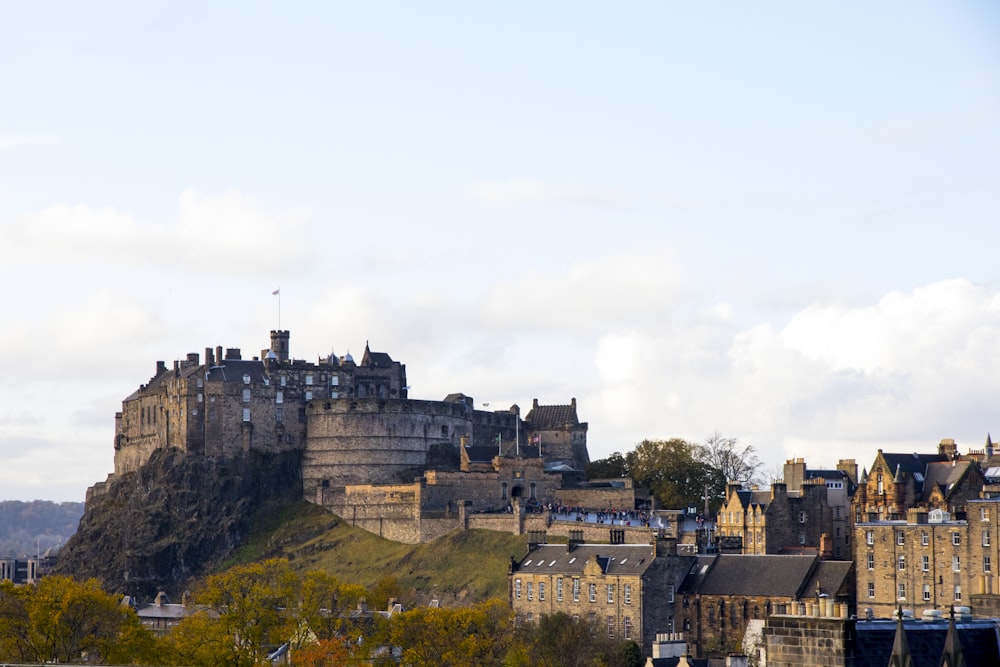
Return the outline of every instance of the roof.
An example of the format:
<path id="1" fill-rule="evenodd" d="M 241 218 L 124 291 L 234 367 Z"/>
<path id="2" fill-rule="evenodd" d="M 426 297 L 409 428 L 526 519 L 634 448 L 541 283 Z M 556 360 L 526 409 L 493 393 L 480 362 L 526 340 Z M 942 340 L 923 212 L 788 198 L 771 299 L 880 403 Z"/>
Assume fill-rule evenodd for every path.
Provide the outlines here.
<path id="1" fill-rule="evenodd" d="M 924 480 L 923 495 L 925 499 L 933 489 L 935 484 L 940 484 L 946 497 L 949 495 L 954 485 L 958 483 L 973 463 L 969 461 L 948 461 L 946 462 L 931 462 L 927 467 Z"/>
<path id="2" fill-rule="evenodd" d="M 495 446 L 466 446 L 465 451 L 470 462 L 479 463 L 488 463 L 492 462 L 493 458 L 498 455 L 498 448 Z"/>
<path id="3" fill-rule="evenodd" d="M 588 561 L 596 557 L 605 575 L 639 575 L 645 572 L 655 560 L 653 546 L 649 544 L 635 545 L 577 545 L 570 551 L 566 545 L 547 545 L 540 545 L 528 553 L 519 563 L 515 563 L 513 571 L 524 573 L 543 573 L 581 576 Z"/>
<path id="4" fill-rule="evenodd" d="M 847 586 L 851 587 L 851 573 L 853 566 L 853 561 L 820 560 L 808 582 L 803 589 L 803 594 L 814 594 L 818 587 L 821 593 L 834 597 Z"/>
<path id="5" fill-rule="evenodd" d="M 924 474 L 929 464 L 940 462 L 950 462 L 949 457 L 939 453 L 929 454 L 909 453 L 905 454 L 899 453 L 891 453 L 879 452 L 888 465 L 891 473 L 895 474 L 898 469 L 905 473 L 912 475 L 916 473 L 922 475 Z"/>
<path id="6" fill-rule="evenodd" d="M 388 368 L 392 367 L 394 363 L 390 356 L 386 353 L 370 351 L 367 342 L 365 351 L 360 365 L 379 368 Z"/>
<path id="7" fill-rule="evenodd" d="M 714 562 L 706 571 L 693 573 L 701 578 L 700 582 L 694 581 L 690 587 L 687 578 L 683 587 L 690 592 L 702 595 L 731 595 L 796 598 L 805 591 L 808 583 L 813 580 L 813 570 L 819 561 L 818 556 L 796 555 L 763 555 L 721 554 L 714 557 Z M 832 581 L 836 576 L 836 572 L 832 570 L 828 575 Z M 697 564 L 699 568 L 704 566 L 700 558 Z"/>
<path id="8" fill-rule="evenodd" d="M 896 633 L 897 621 L 886 620 L 860 621 L 856 624 L 856 639 L 855 667 L 884 667 L 888 664 Z M 931 622 L 913 619 L 903 621 L 907 642 L 914 667 L 938 667 L 943 653 L 949 624 L 946 620 Z M 964 656 L 967 665 L 1000 665 L 996 624 L 991 620 L 957 621 L 956 627 Z"/>
<path id="9" fill-rule="evenodd" d="M 578 415 L 577 417 L 575 400 L 569 405 L 539 405 L 536 399 L 531 410 L 527 414 L 523 421 L 532 429 L 561 428 L 567 425 L 579 425 Z"/>

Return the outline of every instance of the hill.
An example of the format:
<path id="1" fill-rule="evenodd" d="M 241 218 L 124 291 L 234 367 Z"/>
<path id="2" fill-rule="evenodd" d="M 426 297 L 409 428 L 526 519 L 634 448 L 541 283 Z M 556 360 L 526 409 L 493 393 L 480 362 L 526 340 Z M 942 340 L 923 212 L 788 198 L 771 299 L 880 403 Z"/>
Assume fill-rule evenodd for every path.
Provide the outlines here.
<path id="1" fill-rule="evenodd" d="M 48 548 L 64 544 L 75 533 L 84 509 L 84 502 L 58 502 L 35 500 L 33 501 L 0 501 L 0 557 L 21 557 L 45 552 Z"/>
<path id="2" fill-rule="evenodd" d="M 479 530 L 452 533 L 429 543 L 410 545 L 389 541 L 350 525 L 319 507 L 303 500 L 287 505 L 264 519 L 256 526 L 247 544 L 238 550 L 222 567 L 274 557 L 287 557 L 297 571 L 324 570 L 344 580 L 371 587 L 386 575 L 394 575 L 404 587 L 412 588 L 420 602 L 435 598 L 448 605 L 469 604 L 492 597 L 505 597 L 507 589 L 507 573 L 511 556 L 521 557 L 527 549 L 526 537 L 507 533 Z"/>
<path id="3" fill-rule="evenodd" d="M 470 531 L 452 534 L 426 544 L 409 545 L 392 542 L 353 527 L 327 511 L 303 500 L 298 453 L 264 454 L 249 452 L 236 458 L 216 459 L 188 455 L 177 450 L 158 450 L 138 472 L 121 476 L 89 502 L 76 533 L 61 551 L 55 572 L 81 578 L 97 578 L 105 589 L 149 600 L 162 590 L 175 599 L 205 576 L 234 565 L 274 557 L 286 557 L 300 571 L 321 569 L 347 581 L 370 587 L 387 575 L 394 575 L 403 586 L 415 589 L 419 602 L 436 597 L 446 604 L 470 603 L 506 593 L 506 575 L 511 556 L 521 556 L 526 550 L 526 538 L 504 533 Z"/>

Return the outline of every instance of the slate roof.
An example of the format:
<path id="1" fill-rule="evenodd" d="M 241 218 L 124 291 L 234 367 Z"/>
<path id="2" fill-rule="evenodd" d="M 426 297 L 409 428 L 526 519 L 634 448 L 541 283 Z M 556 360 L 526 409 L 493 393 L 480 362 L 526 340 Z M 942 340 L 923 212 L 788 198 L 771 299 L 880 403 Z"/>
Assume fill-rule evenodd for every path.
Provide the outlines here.
<path id="1" fill-rule="evenodd" d="M 388 368 L 392 367 L 394 362 L 387 353 L 377 352 L 371 352 L 367 344 L 360 365 L 379 368 Z"/>
<path id="2" fill-rule="evenodd" d="M 523 420 L 531 429 L 560 428 L 568 425 L 579 425 L 575 404 L 565 405 L 540 405 L 536 402 Z"/>
<path id="3" fill-rule="evenodd" d="M 768 490 L 746 490 L 742 489 L 735 492 L 744 510 L 750 506 L 760 506 L 766 508 L 771 500 L 771 492 Z"/>
<path id="4" fill-rule="evenodd" d="M 493 458 L 498 455 L 498 448 L 495 446 L 480 446 L 466 446 L 465 450 L 468 456 L 468 461 L 475 463 L 488 463 L 492 462 Z"/>
<path id="5" fill-rule="evenodd" d="M 884 667 L 888 664 L 896 634 L 896 621 L 887 620 L 859 621 L 856 625 L 855 667 Z M 948 627 L 948 621 L 904 620 L 904 629 L 914 667 L 938 667 L 943 653 Z M 995 622 L 986 620 L 956 622 L 963 653 L 967 665 L 1000 665 L 1000 653 Z"/>
<path id="6" fill-rule="evenodd" d="M 953 485 L 960 481 L 973 463 L 968 461 L 948 461 L 946 462 L 934 462 L 929 464 L 926 470 L 923 489 L 923 498 L 927 497 L 933 489 L 935 484 L 940 484 L 947 497 Z"/>
<path id="7" fill-rule="evenodd" d="M 547 573 L 574 576 L 582 576 L 586 563 L 596 555 L 605 575 L 639 575 L 645 572 L 655 560 L 652 545 L 619 545 L 595 544 L 593 545 L 577 545 L 571 552 L 566 545 L 541 545 L 529 552 L 520 562 L 515 564 L 514 572 L 533 573 Z"/>
<path id="8" fill-rule="evenodd" d="M 804 593 L 811 593 L 806 587 L 813 578 L 813 570 L 819 561 L 818 556 L 792 555 L 763 555 L 721 554 L 714 557 L 714 563 L 702 574 L 701 570 L 704 565 L 700 559 L 682 586 L 683 591 L 705 595 L 730 595 L 796 598 Z M 835 578 L 836 570 L 823 574 L 825 580 Z M 697 579 L 688 583 L 693 575 Z"/>
<path id="9" fill-rule="evenodd" d="M 814 595 L 818 585 L 821 593 L 834 596 L 846 585 L 850 588 L 850 578 L 853 562 L 849 561 L 820 560 L 817 565 L 812 575 L 803 588 L 803 595 Z"/>
<path id="10" fill-rule="evenodd" d="M 928 465 L 932 463 L 943 462 L 950 462 L 949 457 L 943 454 L 936 453 L 932 454 L 924 454 L 912 453 L 908 454 L 894 453 L 880 453 L 888 465 L 891 474 L 895 474 L 898 469 L 911 475 L 915 473 L 923 475 Z"/>

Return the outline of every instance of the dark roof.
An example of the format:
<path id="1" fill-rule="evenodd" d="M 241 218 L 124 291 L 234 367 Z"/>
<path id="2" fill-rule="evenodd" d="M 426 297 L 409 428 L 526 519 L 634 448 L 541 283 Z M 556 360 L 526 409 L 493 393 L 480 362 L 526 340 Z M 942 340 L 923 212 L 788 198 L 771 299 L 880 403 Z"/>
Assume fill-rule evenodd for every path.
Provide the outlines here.
<path id="1" fill-rule="evenodd" d="M 811 580 L 814 568 L 819 560 L 817 556 L 795 555 L 762 555 L 722 554 L 715 557 L 715 563 L 706 572 L 703 580 L 694 592 L 703 595 L 735 595 L 796 598 L 806 590 L 807 583 Z"/>
<path id="2" fill-rule="evenodd" d="M 905 473 L 913 474 L 915 473 L 924 474 L 928 464 L 938 462 L 946 462 L 951 460 L 946 455 L 937 453 L 933 454 L 925 454 L 911 453 L 907 454 L 882 452 L 882 456 L 890 468 L 890 473 L 895 474 L 898 469 Z"/>
<path id="3" fill-rule="evenodd" d="M 465 450 L 468 456 L 468 461 L 476 463 L 487 463 L 492 462 L 493 458 L 498 455 L 498 448 L 495 446 L 480 446 L 466 446 Z"/>
<path id="4" fill-rule="evenodd" d="M 846 586 L 850 587 L 850 576 L 853 565 L 853 561 L 842 561 L 820 560 L 811 577 L 803 589 L 803 595 L 815 594 L 818 585 L 821 593 L 834 596 Z"/>
<path id="5" fill-rule="evenodd" d="M 370 351 L 367 342 L 360 366 L 367 366 L 379 368 L 388 368 L 392 367 L 394 363 L 390 356 L 386 353 Z"/>
<path id="6" fill-rule="evenodd" d="M 566 545 L 540 545 L 528 553 L 514 568 L 515 572 L 560 574 L 565 575 L 582 575 L 587 562 L 596 556 L 605 574 L 614 575 L 631 575 L 644 573 L 654 561 L 654 553 L 652 545 L 619 545 L 577 545 L 570 551 Z"/>
<path id="7" fill-rule="evenodd" d="M 972 464 L 970 461 L 949 461 L 945 462 L 934 462 L 927 465 L 922 493 L 925 499 L 933 489 L 935 484 L 940 484 L 945 496 L 949 496 L 954 485 L 959 482 Z"/>
<path id="8" fill-rule="evenodd" d="M 228 359 L 223 361 L 221 365 L 209 367 L 200 367 L 203 371 L 207 368 L 207 375 L 206 380 L 210 382 L 243 382 L 243 375 L 249 375 L 252 383 L 258 384 L 263 382 L 267 376 L 264 365 L 261 361 L 245 360 L 234 360 Z"/>
<path id="9" fill-rule="evenodd" d="M 575 402 L 569 405 L 540 405 L 536 402 L 523 420 L 528 427 L 534 429 L 559 428 L 569 425 L 579 425 Z"/>
<path id="10" fill-rule="evenodd" d="M 887 620 L 859 621 L 856 625 L 856 639 L 855 667 L 884 667 L 888 664 L 896 633 L 896 621 Z M 938 667 L 944 649 L 949 623 L 945 621 L 904 620 L 904 628 L 914 667 Z M 998 647 L 997 630 L 994 622 L 985 620 L 956 622 L 956 626 L 965 660 L 967 665 L 1000 665 L 1000 651 Z"/>

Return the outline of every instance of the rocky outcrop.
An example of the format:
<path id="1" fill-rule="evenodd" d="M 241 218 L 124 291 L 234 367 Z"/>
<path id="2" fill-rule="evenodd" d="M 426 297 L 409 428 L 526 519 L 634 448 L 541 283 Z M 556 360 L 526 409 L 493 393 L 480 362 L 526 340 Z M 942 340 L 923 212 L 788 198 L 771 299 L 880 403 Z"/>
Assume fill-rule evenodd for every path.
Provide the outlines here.
<path id="1" fill-rule="evenodd" d="M 78 529 L 60 553 L 56 572 L 80 578 L 96 578 L 109 590 L 145 599 L 162 590 L 178 599 L 190 579 L 209 573 L 246 541 L 256 519 L 283 504 L 300 500 L 302 492 L 300 453 L 292 451 L 279 454 L 245 453 L 235 458 L 215 459 L 186 454 L 177 450 L 158 450 L 139 471 L 115 477 L 104 492 L 89 499 Z"/>

